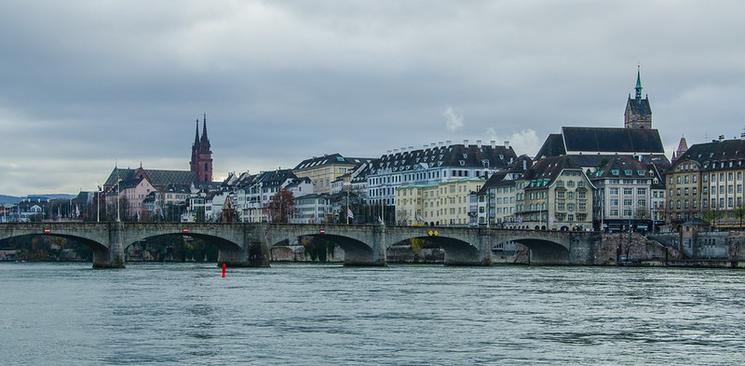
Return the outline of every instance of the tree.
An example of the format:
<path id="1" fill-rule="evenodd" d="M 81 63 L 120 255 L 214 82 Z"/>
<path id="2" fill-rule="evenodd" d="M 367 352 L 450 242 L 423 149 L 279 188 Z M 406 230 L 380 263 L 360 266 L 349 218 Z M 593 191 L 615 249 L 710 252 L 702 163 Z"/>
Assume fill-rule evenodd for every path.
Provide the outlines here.
<path id="1" fill-rule="evenodd" d="M 721 211 L 709 209 L 703 212 L 703 220 L 710 224 L 710 225 L 715 226 L 718 220 L 723 216 Z"/>
<path id="2" fill-rule="evenodd" d="M 268 221 L 274 223 L 287 223 L 289 218 L 294 212 L 294 197 L 292 192 L 284 188 L 282 188 L 271 197 L 269 202 L 264 209 L 264 213 L 268 216 Z"/>
<path id="3" fill-rule="evenodd" d="M 739 228 L 742 229 L 743 225 L 743 220 L 745 217 L 745 205 L 744 207 L 741 203 L 734 211 L 739 220 Z"/>

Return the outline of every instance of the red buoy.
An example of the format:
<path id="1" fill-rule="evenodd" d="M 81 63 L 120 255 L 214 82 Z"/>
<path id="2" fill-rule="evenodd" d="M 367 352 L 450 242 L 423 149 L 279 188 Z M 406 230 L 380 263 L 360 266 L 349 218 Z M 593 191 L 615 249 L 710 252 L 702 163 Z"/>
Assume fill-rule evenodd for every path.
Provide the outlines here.
<path id="1" fill-rule="evenodd" d="M 225 278 L 226 276 L 226 272 L 227 266 L 225 262 L 223 262 L 222 265 L 222 278 Z"/>

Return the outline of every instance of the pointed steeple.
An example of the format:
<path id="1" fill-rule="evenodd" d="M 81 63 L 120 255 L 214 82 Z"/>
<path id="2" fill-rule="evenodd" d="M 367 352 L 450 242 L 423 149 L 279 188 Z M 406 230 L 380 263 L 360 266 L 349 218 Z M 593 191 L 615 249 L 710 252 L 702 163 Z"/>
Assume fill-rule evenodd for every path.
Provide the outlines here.
<path id="1" fill-rule="evenodd" d="M 199 131 L 198 127 L 199 125 L 199 121 L 197 118 L 196 122 L 195 135 L 194 146 L 200 145 L 199 144 Z"/>
<path id="2" fill-rule="evenodd" d="M 640 65 L 638 65 L 637 72 L 637 79 L 635 88 L 636 92 L 636 94 L 635 96 L 637 100 L 640 100 L 642 97 L 642 89 L 643 89 L 640 78 Z"/>
<path id="3" fill-rule="evenodd" d="M 201 149 L 206 152 L 210 150 L 210 142 L 208 136 L 206 124 L 206 112 L 203 116 L 203 130 L 202 135 L 200 141 L 200 149 Z"/>

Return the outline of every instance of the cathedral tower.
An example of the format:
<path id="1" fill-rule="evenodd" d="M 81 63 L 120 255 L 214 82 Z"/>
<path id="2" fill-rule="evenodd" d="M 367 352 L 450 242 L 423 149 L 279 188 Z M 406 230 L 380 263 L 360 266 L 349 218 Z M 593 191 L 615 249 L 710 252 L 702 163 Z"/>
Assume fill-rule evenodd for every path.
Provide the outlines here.
<path id="1" fill-rule="evenodd" d="M 203 117 L 203 129 L 201 139 L 199 135 L 199 119 L 196 120 L 195 140 L 192 146 L 192 151 L 190 165 L 190 169 L 195 175 L 197 182 L 201 183 L 208 182 L 212 182 L 213 168 L 213 163 L 211 147 L 207 132 L 206 121 L 206 113 Z"/>
<path id="2" fill-rule="evenodd" d="M 641 128 L 652 129 L 652 114 L 651 109 L 647 95 L 642 99 L 642 85 L 640 79 L 640 71 L 638 66 L 637 74 L 637 78 L 635 90 L 635 97 L 632 99 L 631 95 L 629 95 L 624 115 L 624 127 L 629 128 Z"/>

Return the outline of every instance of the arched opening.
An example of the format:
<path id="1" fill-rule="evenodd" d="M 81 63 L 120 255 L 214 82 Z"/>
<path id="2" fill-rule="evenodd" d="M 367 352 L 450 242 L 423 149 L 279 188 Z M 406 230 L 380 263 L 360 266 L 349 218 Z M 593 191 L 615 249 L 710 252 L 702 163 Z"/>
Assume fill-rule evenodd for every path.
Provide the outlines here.
<path id="1" fill-rule="evenodd" d="M 270 249 L 272 254 L 272 259 L 278 258 L 281 261 L 331 263 L 335 262 L 347 265 L 376 265 L 373 250 L 371 246 L 359 240 L 341 235 L 312 233 L 284 239 L 273 244 Z"/>
<path id="2" fill-rule="evenodd" d="M 3 252 L 2 258 L 5 260 L 40 261 L 72 261 L 87 262 L 94 261 L 98 256 L 108 256 L 108 247 L 103 244 L 96 241 L 72 235 L 56 234 L 23 234 L 0 239 L 0 248 Z"/>
<path id="3" fill-rule="evenodd" d="M 167 233 L 148 236 L 127 244 L 124 249 L 125 258 L 126 262 L 179 262 L 216 263 L 221 261 L 221 254 L 227 252 L 242 253 L 242 247 L 236 243 L 225 239 L 209 235 L 191 233 L 187 234 L 179 233 Z"/>
<path id="4" fill-rule="evenodd" d="M 552 241 L 540 239 L 513 239 L 513 241 L 527 248 L 527 252 L 523 251 L 523 255 L 527 256 L 524 260 L 520 260 L 520 262 L 529 264 L 550 265 L 562 265 L 569 264 L 569 250 L 563 245 Z M 518 248 L 518 255 L 520 255 L 520 249 Z"/>
<path id="5" fill-rule="evenodd" d="M 394 243 L 386 248 L 387 252 L 386 258 L 389 263 L 442 263 L 446 265 L 483 265 L 482 261 L 482 257 L 479 252 L 478 248 L 465 241 L 453 238 L 441 236 L 420 236 L 410 238 Z"/>

